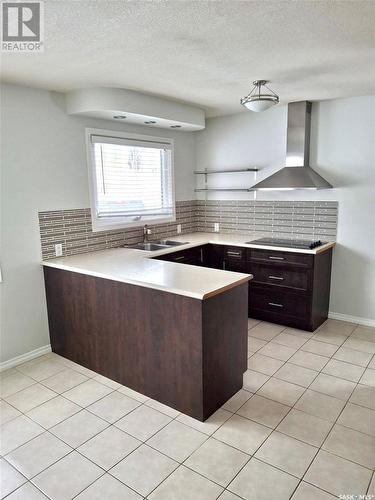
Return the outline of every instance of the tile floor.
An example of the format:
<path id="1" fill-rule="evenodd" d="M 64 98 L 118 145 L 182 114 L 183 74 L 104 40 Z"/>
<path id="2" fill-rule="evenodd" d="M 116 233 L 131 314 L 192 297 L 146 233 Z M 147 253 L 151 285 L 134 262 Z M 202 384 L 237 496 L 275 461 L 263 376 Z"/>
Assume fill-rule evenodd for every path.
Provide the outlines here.
<path id="1" fill-rule="evenodd" d="M 151 500 L 239 500 L 270 500 L 328 500 L 343 495 L 375 495 L 375 329 L 329 320 L 313 334 L 249 319 L 248 370 L 244 375 L 244 387 L 203 424 L 70 361 L 51 353 L 1 373 L 1 497 L 10 500 L 69 500 L 134 500 L 144 498 Z"/>

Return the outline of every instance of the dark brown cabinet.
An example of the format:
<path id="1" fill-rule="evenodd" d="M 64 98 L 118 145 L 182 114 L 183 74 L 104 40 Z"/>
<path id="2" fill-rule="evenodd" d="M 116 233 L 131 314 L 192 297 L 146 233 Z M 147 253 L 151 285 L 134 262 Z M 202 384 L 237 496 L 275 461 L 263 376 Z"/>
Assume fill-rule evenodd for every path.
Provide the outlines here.
<path id="1" fill-rule="evenodd" d="M 215 244 L 208 244 L 190 249 L 171 253 L 157 258 L 165 260 L 252 274 L 254 279 L 249 282 L 249 316 L 255 318 L 305 330 L 313 331 L 328 318 L 331 271 L 332 249 L 315 254 L 270 250 Z"/>

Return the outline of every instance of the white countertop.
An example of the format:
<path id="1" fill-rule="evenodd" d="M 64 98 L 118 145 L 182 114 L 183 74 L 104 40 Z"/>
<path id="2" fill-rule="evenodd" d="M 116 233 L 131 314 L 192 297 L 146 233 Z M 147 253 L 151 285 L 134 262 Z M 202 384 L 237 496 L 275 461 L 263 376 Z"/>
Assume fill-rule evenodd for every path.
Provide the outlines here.
<path id="1" fill-rule="evenodd" d="M 159 260 L 150 258 L 209 243 L 288 251 L 284 248 L 244 244 L 259 236 L 239 235 L 215 233 L 192 233 L 172 237 L 173 240 L 190 242 L 186 244 L 158 251 L 147 251 L 124 248 L 117 248 L 52 259 L 43 261 L 43 265 L 69 271 L 160 290 L 202 300 L 234 287 L 251 279 L 252 275 Z M 294 249 L 289 251 L 314 254 L 332 247 L 335 243 L 328 243 L 317 249 L 311 250 Z"/>

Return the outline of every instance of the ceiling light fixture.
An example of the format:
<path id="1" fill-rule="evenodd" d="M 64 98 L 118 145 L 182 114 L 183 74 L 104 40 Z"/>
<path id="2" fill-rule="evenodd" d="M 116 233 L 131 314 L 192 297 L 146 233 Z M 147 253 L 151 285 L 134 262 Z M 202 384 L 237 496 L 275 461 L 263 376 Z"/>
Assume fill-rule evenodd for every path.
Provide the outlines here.
<path id="1" fill-rule="evenodd" d="M 170 128 L 182 128 L 182 126 L 180 125 L 171 125 Z"/>
<path id="2" fill-rule="evenodd" d="M 113 118 L 116 119 L 120 120 L 128 118 L 124 115 L 114 115 Z"/>
<path id="3" fill-rule="evenodd" d="M 254 86 L 249 94 L 245 97 L 240 100 L 241 104 L 250 110 L 256 112 L 260 112 L 268 109 L 274 105 L 278 104 L 279 100 L 279 96 L 272 91 L 266 84 L 269 83 L 267 80 L 256 80 L 253 82 Z M 269 93 L 261 93 L 261 87 L 265 87 Z"/>
<path id="4" fill-rule="evenodd" d="M 155 124 L 156 122 L 157 121 L 150 120 L 148 121 L 143 122 L 146 124 Z"/>

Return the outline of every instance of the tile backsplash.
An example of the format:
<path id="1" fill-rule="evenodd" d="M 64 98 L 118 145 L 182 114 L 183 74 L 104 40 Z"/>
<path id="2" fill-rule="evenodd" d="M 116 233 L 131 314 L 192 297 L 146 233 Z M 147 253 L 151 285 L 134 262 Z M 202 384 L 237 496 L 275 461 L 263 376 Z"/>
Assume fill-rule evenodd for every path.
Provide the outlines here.
<path id="1" fill-rule="evenodd" d="M 277 237 L 335 240 L 336 236 L 338 212 L 338 202 L 332 201 L 221 201 L 188 200 L 176 202 L 176 222 L 164 224 L 150 225 L 152 232 L 151 239 L 160 239 L 177 235 L 177 224 L 181 224 L 182 234 L 198 231 L 205 232 L 213 232 L 214 223 L 218 222 L 222 233 L 238 233 L 245 234 L 252 233 Z M 54 244 L 62 243 L 64 256 L 122 246 L 126 244 L 133 244 L 142 240 L 142 228 L 131 228 L 124 230 L 117 230 L 96 232 L 92 231 L 90 208 L 38 212 L 41 239 L 42 257 L 46 259 L 55 257 Z"/>

